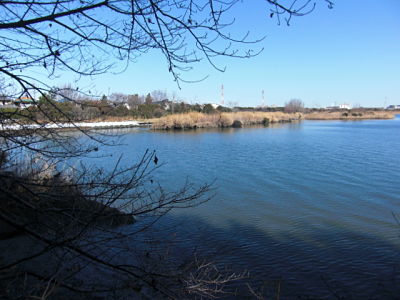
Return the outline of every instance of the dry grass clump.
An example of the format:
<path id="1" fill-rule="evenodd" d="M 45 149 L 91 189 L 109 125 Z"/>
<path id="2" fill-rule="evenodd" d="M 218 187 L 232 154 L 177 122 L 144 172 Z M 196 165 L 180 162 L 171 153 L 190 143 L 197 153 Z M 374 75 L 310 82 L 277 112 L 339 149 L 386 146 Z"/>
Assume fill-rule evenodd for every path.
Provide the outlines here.
<path id="1" fill-rule="evenodd" d="M 299 120 L 302 118 L 302 114 L 298 113 L 291 114 L 280 112 L 241 112 L 225 113 L 207 114 L 196 112 L 189 112 L 191 113 L 168 115 L 154 120 L 152 126 L 155 129 L 182 129 L 205 128 L 232 127 L 235 121 L 239 121 L 241 125 L 246 126 L 260 124 L 264 124 L 282 122 L 290 122 L 294 120 Z"/>
<path id="2" fill-rule="evenodd" d="M 394 113 L 386 111 L 326 111 L 324 112 L 312 112 L 304 115 L 304 119 L 309 120 L 353 120 L 374 119 L 390 119 L 394 118 Z"/>
<path id="3" fill-rule="evenodd" d="M 265 122 L 270 123 L 289 122 L 302 119 L 302 113 L 295 113 L 273 112 L 236 112 L 234 113 L 230 113 L 233 119 L 241 121 L 245 125 L 249 125 L 264 124 Z"/>
<path id="4" fill-rule="evenodd" d="M 7 213 L 9 217 L 34 229 L 44 233 L 49 231 L 49 228 L 55 232 L 65 232 L 77 228 L 84 222 L 90 222 L 99 226 L 116 226 L 133 223 L 134 221 L 133 217 L 125 214 L 117 208 L 111 206 L 100 202 L 86 194 L 82 189 L 85 189 L 85 185 L 74 182 L 71 174 L 58 172 L 53 164 L 44 163 L 38 168 L 22 167 L 6 170 L 0 165 L 0 182 L 3 187 L 0 191 L 0 198 L 2 201 L 2 211 Z M 1 228 L 6 224 L 0 221 L 0 239 L 10 235 L 19 234 L 21 230 L 16 230 L 12 227 Z"/>

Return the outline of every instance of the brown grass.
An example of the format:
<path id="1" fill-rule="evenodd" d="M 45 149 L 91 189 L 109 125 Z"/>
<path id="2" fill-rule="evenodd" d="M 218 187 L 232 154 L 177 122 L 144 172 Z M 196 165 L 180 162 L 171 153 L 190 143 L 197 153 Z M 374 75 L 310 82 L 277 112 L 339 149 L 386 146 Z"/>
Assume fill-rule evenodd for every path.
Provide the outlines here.
<path id="1" fill-rule="evenodd" d="M 373 119 L 390 119 L 394 118 L 395 113 L 386 111 L 326 111 L 324 112 L 315 112 L 304 114 L 304 119 L 309 120 L 352 120 Z"/>
<path id="2" fill-rule="evenodd" d="M 152 126 L 155 129 L 181 129 L 204 128 L 231 127 L 234 121 L 240 121 L 243 126 L 247 126 L 267 123 L 288 122 L 295 120 L 300 120 L 303 114 L 297 113 L 290 114 L 281 112 L 240 112 L 228 113 L 206 114 L 195 112 L 189 112 L 191 113 L 169 115 L 158 119 L 154 119 Z"/>

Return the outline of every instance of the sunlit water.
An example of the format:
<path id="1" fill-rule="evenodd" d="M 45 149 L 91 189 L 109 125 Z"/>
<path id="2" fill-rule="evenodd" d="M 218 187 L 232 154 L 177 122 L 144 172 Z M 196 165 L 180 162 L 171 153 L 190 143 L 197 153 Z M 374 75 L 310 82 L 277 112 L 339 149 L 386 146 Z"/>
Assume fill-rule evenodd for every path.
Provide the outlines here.
<path id="1" fill-rule="evenodd" d="M 307 121 L 268 128 L 252 128 L 217 130 L 160 132 L 140 129 L 126 130 L 120 146 L 100 149 L 99 154 L 108 156 L 95 164 L 110 167 L 122 153 L 124 164 L 138 159 L 146 149 L 155 149 L 160 162 L 165 165 L 157 171 L 156 176 L 167 189 L 178 188 L 188 179 L 197 184 L 214 181 L 215 195 L 212 200 L 198 207 L 173 212 L 163 221 L 162 226 L 179 224 L 170 230 L 182 243 L 178 251 L 187 252 L 196 247 L 197 251 L 211 255 L 217 261 L 235 270 L 249 270 L 254 280 L 255 287 L 264 288 L 264 294 L 271 296 L 277 293 L 277 282 L 281 283 L 280 292 L 281 298 L 311 297 L 380 298 L 391 298 L 399 295 L 400 241 L 400 227 L 394 215 L 400 215 L 400 117 L 393 120 L 377 120 L 352 122 L 336 121 Z"/>

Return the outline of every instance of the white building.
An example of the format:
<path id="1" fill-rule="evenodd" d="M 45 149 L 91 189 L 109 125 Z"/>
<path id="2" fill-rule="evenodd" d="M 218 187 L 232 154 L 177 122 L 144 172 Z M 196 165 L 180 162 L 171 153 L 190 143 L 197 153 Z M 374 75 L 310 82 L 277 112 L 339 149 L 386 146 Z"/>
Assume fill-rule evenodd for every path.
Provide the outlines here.
<path id="1" fill-rule="evenodd" d="M 14 99 L 14 103 L 17 107 L 22 108 L 27 108 L 31 106 L 36 105 L 35 101 L 32 99 L 28 97 L 22 97 L 15 100 Z"/>
<path id="2" fill-rule="evenodd" d="M 400 105 L 390 105 L 385 109 L 390 110 L 400 110 Z"/>
<path id="3" fill-rule="evenodd" d="M 6 96 L 0 96 L 0 106 L 7 106 L 7 107 L 11 106 L 15 106 L 13 100 L 9 98 Z"/>
<path id="4" fill-rule="evenodd" d="M 339 109 L 351 109 L 351 105 L 349 104 L 340 104 L 339 107 Z"/>
<path id="5" fill-rule="evenodd" d="M 345 109 L 350 110 L 352 108 L 350 104 L 342 103 L 344 104 L 335 105 L 326 107 L 326 109 Z"/>

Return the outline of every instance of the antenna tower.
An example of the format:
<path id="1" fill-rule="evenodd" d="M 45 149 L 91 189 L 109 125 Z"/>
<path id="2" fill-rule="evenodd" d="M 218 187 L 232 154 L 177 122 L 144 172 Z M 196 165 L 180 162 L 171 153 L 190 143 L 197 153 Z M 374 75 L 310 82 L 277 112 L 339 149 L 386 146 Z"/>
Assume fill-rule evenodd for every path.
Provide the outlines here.
<path id="1" fill-rule="evenodd" d="M 266 106 L 265 105 L 265 94 L 263 89 L 262 91 L 262 107 Z"/>
<path id="2" fill-rule="evenodd" d="M 224 86 L 222 83 L 221 88 L 221 104 L 223 107 L 224 103 Z"/>

